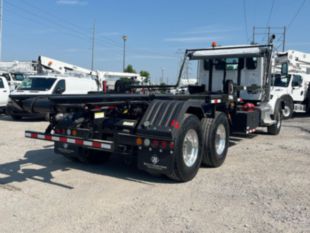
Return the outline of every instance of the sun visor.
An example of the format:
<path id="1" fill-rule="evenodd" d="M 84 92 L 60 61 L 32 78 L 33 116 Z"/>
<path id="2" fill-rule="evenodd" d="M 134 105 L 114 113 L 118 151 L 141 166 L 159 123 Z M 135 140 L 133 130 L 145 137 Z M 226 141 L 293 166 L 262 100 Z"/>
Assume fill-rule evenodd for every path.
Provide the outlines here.
<path id="1" fill-rule="evenodd" d="M 251 47 L 249 48 L 219 48 L 204 50 L 198 50 L 193 52 L 190 56 L 191 59 L 210 58 L 210 59 L 215 58 L 225 58 L 229 57 L 233 58 L 242 57 L 258 57 L 262 56 L 264 50 L 262 48 L 258 47 Z"/>

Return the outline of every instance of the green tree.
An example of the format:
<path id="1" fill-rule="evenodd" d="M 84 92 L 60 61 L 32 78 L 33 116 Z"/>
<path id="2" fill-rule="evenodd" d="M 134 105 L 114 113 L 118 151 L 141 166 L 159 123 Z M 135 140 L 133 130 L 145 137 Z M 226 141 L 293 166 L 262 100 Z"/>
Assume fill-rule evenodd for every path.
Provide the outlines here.
<path id="1" fill-rule="evenodd" d="M 133 66 L 129 64 L 125 69 L 124 72 L 132 73 L 136 73 L 136 71 L 133 67 Z"/>
<path id="2" fill-rule="evenodd" d="M 148 71 L 142 70 L 140 72 L 140 76 L 145 77 L 144 83 L 148 83 L 149 82 L 150 74 Z"/>

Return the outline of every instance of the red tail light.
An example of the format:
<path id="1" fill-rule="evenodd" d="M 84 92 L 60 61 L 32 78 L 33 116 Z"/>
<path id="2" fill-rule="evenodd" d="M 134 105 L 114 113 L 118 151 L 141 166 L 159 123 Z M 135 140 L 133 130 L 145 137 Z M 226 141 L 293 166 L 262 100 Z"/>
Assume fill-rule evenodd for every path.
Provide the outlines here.
<path id="1" fill-rule="evenodd" d="M 65 130 L 63 129 L 56 129 L 54 130 L 55 134 L 65 134 Z"/>
<path id="2" fill-rule="evenodd" d="M 167 142 L 165 141 L 161 141 L 160 145 L 161 149 L 166 149 L 167 147 Z"/>
<path id="3" fill-rule="evenodd" d="M 169 146 L 171 150 L 173 150 L 175 145 L 174 142 L 170 142 Z"/>
<path id="4" fill-rule="evenodd" d="M 151 146 L 154 148 L 158 148 L 159 144 L 159 141 L 157 140 L 152 140 Z"/>
<path id="5" fill-rule="evenodd" d="M 180 125 L 178 121 L 174 119 L 171 121 L 171 122 L 170 126 L 176 128 L 174 129 L 179 129 L 180 127 Z"/>

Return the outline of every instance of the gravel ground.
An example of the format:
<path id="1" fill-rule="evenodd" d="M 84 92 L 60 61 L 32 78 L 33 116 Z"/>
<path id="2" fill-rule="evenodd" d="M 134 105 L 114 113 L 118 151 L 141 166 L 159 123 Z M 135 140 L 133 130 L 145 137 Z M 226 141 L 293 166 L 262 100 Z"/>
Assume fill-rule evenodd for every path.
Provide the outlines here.
<path id="1" fill-rule="evenodd" d="M 34 121 L 14 122 L 2 115 L 0 123 L 0 232 L 144 232 L 310 232 L 310 118 L 300 116 L 285 122 L 280 135 L 275 137 L 265 134 L 263 130 L 251 138 L 232 138 L 229 154 L 223 166 L 216 169 L 201 168 L 196 178 L 189 183 L 174 183 L 163 177 L 153 177 L 125 164 L 117 156 L 105 165 L 84 165 L 71 162 L 60 156 L 53 153 L 53 147 L 51 143 L 23 138 L 24 129 L 43 130 L 48 123 Z"/>

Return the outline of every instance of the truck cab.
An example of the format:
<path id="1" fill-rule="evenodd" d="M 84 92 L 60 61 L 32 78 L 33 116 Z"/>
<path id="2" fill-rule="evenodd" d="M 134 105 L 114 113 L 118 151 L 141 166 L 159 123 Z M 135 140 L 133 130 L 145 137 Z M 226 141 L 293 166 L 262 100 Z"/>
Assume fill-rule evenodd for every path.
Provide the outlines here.
<path id="1" fill-rule="evenodd" d="M 290 118 L 294 112 L 304 113 L 310 111 L 310 101 L 309 97 L 310 89 L 310 74 L 291 72 L 287 74 L 273 74 L 272 82 L 272 86 L 271 90 L 272 98 L 280 99 L 283 105 L 283 109 L 282 114 L 284 118 Z"/>
<path id="2" fill-rule="evenodd" d="M 310 112 L 310 90 L 309 86 L 310 80 L 310 54 L 305 53 L 293 50 L 288 50 L 288 51 L 275 54 L 273 61 L 273 77 L 271 93 L 272 97 L 280 100 L 282 107 L 282 112 L 283 118 L 287 119 L 291 117 L 295 111 L 296 112 L 303 113 Z"/>
<path id="3" fill-rule="evenodd" d="M 15 90 L 21 83 L 25 78 L 26 77 L 23 73 L 15 72 L 17 73 L 4 72 L 0 72 L 3 77 L 5 77 L 7 81 L 11 91 Z"/>

